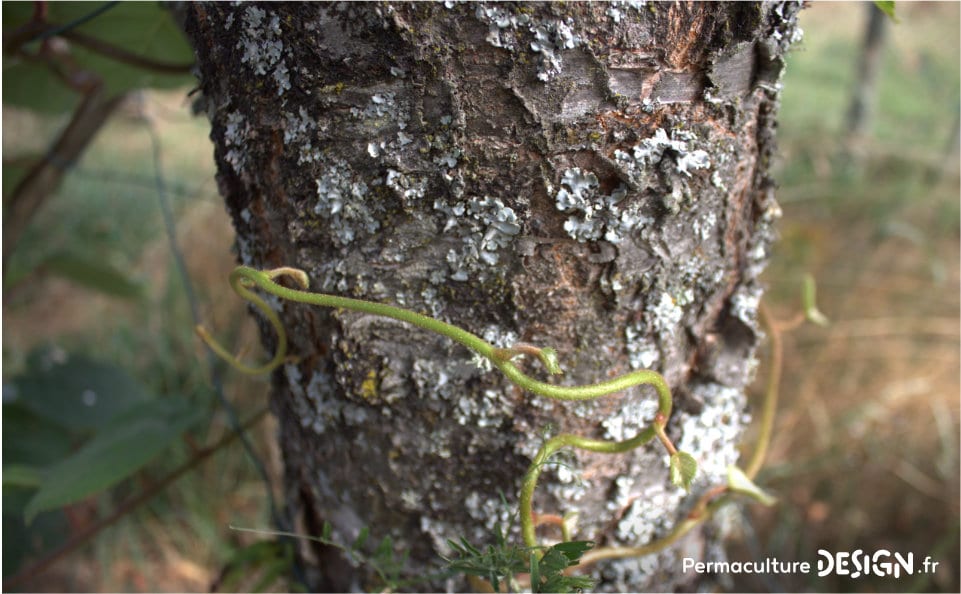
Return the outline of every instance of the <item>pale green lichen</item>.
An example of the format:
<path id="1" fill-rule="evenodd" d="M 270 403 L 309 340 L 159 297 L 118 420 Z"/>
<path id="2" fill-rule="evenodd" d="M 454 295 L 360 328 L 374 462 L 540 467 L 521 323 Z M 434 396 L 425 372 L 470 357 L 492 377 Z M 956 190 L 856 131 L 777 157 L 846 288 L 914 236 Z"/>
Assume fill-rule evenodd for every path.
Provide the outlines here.
<path id="1" fill-rule="evenodd" d="M 600 194 L 598 190 L 600 185 L 597 176 L 592 172 L 576 167 L 565 170 L 561 179 L 561 187 L 555 194 L 556 209 L 570 215 L 564 224 L 564 229 L 570 237 L 580 242 L 598 241 L 602 239 L 615 244 L 625 239 L 634 229 L 652 222 L 650 218 L 641 214 L 639 205 L 636 201 L 621 207 L 627 194 L 627 188 L 621 185 L 609 194 Z"/>

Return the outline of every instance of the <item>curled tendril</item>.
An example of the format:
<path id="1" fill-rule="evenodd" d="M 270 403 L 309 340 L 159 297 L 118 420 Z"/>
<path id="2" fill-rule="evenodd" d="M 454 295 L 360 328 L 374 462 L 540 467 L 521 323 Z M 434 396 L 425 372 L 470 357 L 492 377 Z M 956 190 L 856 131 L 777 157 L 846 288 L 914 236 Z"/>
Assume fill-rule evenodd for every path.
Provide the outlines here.
<path id="1" fill-rule="evenodd" d="M 286 334 L 280 319 L 264 300 L 250 289 L 255 286 L 267 293 L 286 300 L 318 306 L 347 309 L 396 319 L 448 337 L 487 359 L 513 383 L 535 394 L 559 400 L 578 401 L 591 400 L 640 385 L 651 385 L 658 393 L 658 412 L 652 424 L 634 437 L 623 441 L 606 441 L 569 434 L 560 434 L 546 441 L 539 450 L 523 479 L 520 497 L 520 519 L 522 533 L 527 546 L 536 546 L 535 525 L 533 518 L 532 499 L 541 470 L 551 456 L 566 446 L 599 453 L 623 453 L 644 445 L 656 436 L 661 437 L 671 454 L 676 454 L 663 429 L 671 414 L 672 396 L 666 380 L 657 372 L 650 370 L 637 370 L 600 383 L 578 386 L 561 386 L 540 381 L 526 374 L 510 361 L 519 355 L 537 356 L 548 372 L 555 375 L 561 373 L 555 349 L 522 344 L 509 348 L 497 348 L 473 334 L 450 324 L 398 307 L 362 300 L 287 288 L 274 281 L 284 275 L 293 278 L 305 290 L 309 285 L 306 273 L 298 269 L 287 267 L 264 271 L 240 265 L 230 274 L 230 283 L 235 292 L 255 306 L 266 318 L 277 334 L 278 346 L 273 358 L 261 366 L 246 366 L 215 341 L 203 327 L 197 326 L 197 334 L 212 350 L 241 372 L 249 374 L 269 373 L 283 363 L 286 356 Z"/>
<path id="2" fill-rule="evenodd" d="M 277 334 L 277 348 L 273 358 L 262 366 L 252 366 L 242 363 L 237 356 L 232 354 L 211 336 L 203 326 L 197 325 L 194 332 L 219 356 L 240 372 L 250 375 L 259 375 L 271 372 L 285 361 L 287 349 L 287 336 L 283 325 L 276 313 L 264 300 L 249 288 L 258 284 L 257 279 L 247 272 L 252 271 L 271 281 L 282 276 L 290 276 L 306 289 L 309 285 L 309 280 L 305 272 L 296 268 L 283 267 L 261 273 L 244 267 L 239 267 L 231 273 L 229 279 L 230 285 L 239 296 L 253 304 L 265 317 Z"/>

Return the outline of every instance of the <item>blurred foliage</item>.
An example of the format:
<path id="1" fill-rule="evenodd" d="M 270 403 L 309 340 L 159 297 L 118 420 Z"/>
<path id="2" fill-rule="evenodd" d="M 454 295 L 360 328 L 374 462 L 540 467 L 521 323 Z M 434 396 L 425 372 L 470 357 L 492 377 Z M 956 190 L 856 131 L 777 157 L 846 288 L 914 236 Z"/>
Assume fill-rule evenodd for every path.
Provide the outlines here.
<path id="1" fill-rule="evenodd" d="M 94 158 L 83 157 L 57 196 L 34 218 L 4 268 L 3 502 L 4 577 L 9 576 L 28 558 L 47 552 L 103 515 L 97 509 L 138 490 L 130 480 L 139 474 L 159 476 L 191 455 L 182 437 L 203 436 L 212 398 L 190 339 L 188 308 L 178 283 L 167 282 L 168 291 L 157 298 L 156 285 L 137 269 L 146 248 L 160 230 L 149 138 L 144 126 L 150 116 L 135 100 L 144 96 L 133 92 L 124 111 L 127 129 L 140 128 L 141 150 L 131 153 L 129 133 L 116 134 L 117 124 L 107 125 L 108 139 L 94 143 Z M 181 88 L 194 82 L 186 71 L 194 55 L 168 12 L 158 3 L 126 3 L 21 2 L 3 4 L 4 50 L 4 199 L 54 139 L 79 99 L 77 72 L 99 82 L 109 97 L 144 88 Z M 206 180 L 211 168 L 188 154 L 172 168 L 194 187 Z M 34 304 L 59 298 L 53 315 L 30 319 Z M 160 333 L 147 312 L 153 311 L 176 322 Z M 118 300 L 128 301 L 126 323 L 116 317 Z M 204 123 L 191 124 L 190 138 L 203 137 Z M 148 69 L 125 63 L 145 57 Z M 99 312 L 88 307 L 95 299 L 104 300 Z M 181 184 L 171 184 L 180 197 L 187 195 Z M 56 276 L 67 285 L 50 284 Z"/>
<path id="2" fill-rule="evenodd" d="M 158 2 L 119 2 L 92 19 L 77 26 L 74 30 L 131 53 L 171 64 L 190 64 L 193 60 L 192 50 L 168 11 Z M 4 82 L 2 96 L 4 105 L 15 106 L 50 114 L 62 113 L 75 105 L 78 94 L 64 85 L 62 80 L 43 62 L 8 56 L 4 51 L 3 64 Z M 109 95 L 145 88 L 177 88 L 193 84 L 193 77 L 186 73 L 179 75 L 161 74 L 121 62 L 100 52 L 93 51 L 77 43 L 71 43 L 69 51 L 73 60 L 84 69 L 100 76 Z M 46 2 L 47 22 L 57 25 L 66 25 L 81 19 L 100 7 L 99 3 L 53 1 Z M 2 21 L 5 34 L 31 21 L 36 6 L 35 2 L 8 2 L 3 4 Z"/>

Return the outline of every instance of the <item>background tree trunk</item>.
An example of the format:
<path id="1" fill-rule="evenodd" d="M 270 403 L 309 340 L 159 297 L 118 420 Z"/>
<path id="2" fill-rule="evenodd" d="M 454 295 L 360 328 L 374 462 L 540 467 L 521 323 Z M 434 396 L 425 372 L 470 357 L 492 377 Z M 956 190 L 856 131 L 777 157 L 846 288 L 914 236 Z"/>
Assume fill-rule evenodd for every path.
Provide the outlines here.
<path id="1" fill-rule="evenodd" d="M 576 538 L 636 546 L 670 530 L 702 490 L 722 480 L 747 419 L 744 391 L 756 367 L 758 283 L 779 213 L 769 175 L 783 52 L 796 35 L 796 3 L 647 3 L 483 4 L 447 2 L 328 4 L 190 4 L 185 24 L 196 50 L 219 171 L 219 186 L 236 227 L 239 261 L 262 269 L 292 264 L 309 272 L 313 289 L 396 304 L 441 318 L 506 347 L 519 340 L 557 348 L 566 372 L 561 383 L 584 384 L 639 368 L 659 369 L 672 385 L 677 403 L 668 433 L 701 463 L 691 495 L 669 485 L 665 453 L 657 443 L 622 456 L 570 452 L 544 473 L 534 504 L 539 512 L 580 513 Z M 302 532 L 318 535 L 323 520 L 333 523 L 335 539 L 349 543 L 364 525 L 410 552 L 413 572 L 435 569 L 449 537 L 488 542 L 494 523 L 507 524 L 516 501 L 520 479 L 547 428 L 610 439 L 628 438 L 649 423 L 656 405 L 652 389 L 640 388 L 589 403 L 563 403 L 529 395 L 475 364 L 470 353 L 446 340 L 393 321 L 275 301 L 298 359 L 274 374 L 272 398 L 285 459 L 287 498 Z M 689 587 L 695 576 L 681 573 L 678 558 L 717 555 L 702 532 L 660 555 L 599 565 L 601 589 L 658 590 Z M 366 570 L 331 563 L 331 552 L 304 543 L 302 553 L 315 570 L 312 587 L 345 590 L 372 585 Z M 264 324 L 264 346 L 273 350 L 275 338 Z"/>
<path id="2" fill-rule="evenodd" d="M 851 100 L 845 119 L 845 139 L 847 156 L 857 158 L 863 151 L 863 145 L 870 136 L 870 129 L 877 100 L 877 83 L 882 61 L 885 42 L 888 16 L 874 3 L 864 3 L 864 9 L 868 16 L 865 27 L 860 58 L 858 64 Z"/>

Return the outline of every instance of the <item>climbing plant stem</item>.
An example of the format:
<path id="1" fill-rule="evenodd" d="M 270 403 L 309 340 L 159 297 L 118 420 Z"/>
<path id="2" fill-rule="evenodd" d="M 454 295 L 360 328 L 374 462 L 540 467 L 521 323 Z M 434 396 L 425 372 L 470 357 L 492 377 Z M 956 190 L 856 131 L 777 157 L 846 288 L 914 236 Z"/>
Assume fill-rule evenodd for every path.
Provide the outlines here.
<path id="1" fill-rule="evenodd" d="M 771 356 L 761 413 L 758 436 L 753 454 L 745 470 L 746 476 L 753 480 L 763 465 L 772 435 L 775 416 L 778 404 L 779 388 L 782 365 L 783 352 L 781 340 L 781 333 L 770 312 L 765 304 L 761 303 L 759 309 L 760 318 L 768 332 L 770 342 Z"/>
<path id="2" fill-rule="evenodd" d="M 631 439 L 620 441 L 607 441 L 588 438 L 571 434 L 559 434 L 546 441 L 535 456 L 523 479 L 520 495 L 520 522 L 522 535 L 526 545 L 532 547 L 537 546 L 532 507 L 533 495 L 542 469 L 552 455 L 564 447 L 571 447 L 598 453 L 614 454 L 627 452 L 649 442 L 655 435 L 654 427 L 650 426 Z"/>
<path id="3" fill-rule="evenodd" d="M 512 357 L 523 355 L 538 356 L 551 374 L 560 373 L 554 350 L 523 344 L 510 348 L 498 348 L 467 331 L 447 323 L 404 309 L 375 302 L 288 288 L 274 280 L 285 275 L 292 278 L 305 290 L 308 286 L 308 277 L 303 271 L 288 267 L 264 271 L 240 265 L 230 274 L 230 283 L 236 293 L 254 305 L 266 318 L 276 332 L 278 346 L 272 359 L 262 366 L 247 366 L 214 340 L 204 328 L 197 326 L 197 333 L 215 352 L 245 374 L 258 374 L 270 372 L 284 362 L 286 355 L 286 333 L 277 313 L 259 296 L 251 290 L 254 285 L 269 294 L 294 302 L 355 311 L 392 318 L 448 337 L 487 359 L 511 381 L 520 387 L 535 394 L 559 400 L 578 401 L 594 399 L 640 385 L 651 385 L 658 393 L 658 412 L 651 425 L 632 438 L 620 441 L 606 441 L 569 434 L 559 434 L 543 444 L 524 477 L 520 496 L 520 519 L 524 540 L 528 546 L 536 546 L 536 540 L 532 506 L 533 496 L 542 468 L 553 454 L 566 446 L 598 453 L 623 453 L 645 444 L 657 435 L 673 455 L 676 451 L 663 430 L 672 412 L 672 396 L 667 382 L 659 373 L 649 370 L 638 370 L 598 383 L 580 386 L 561 386 L 540 381 L 526 374 L 511 362 Z"/>
<path id="4" fill-rule="evenodd" d="M 306 272 L 287 267 L 264 271 L 242 266 L 234 269 L 229 281 L 237 294 L 252 303 L 266 318 L 277 334 L 278 345 L 272 360 L 260 366 L 247 366 L 214 340 L 204 328 L 197 326 L 197 333 L 214 351 L 242 372 L 252 374 L 267 373 L 281 365 L 286 357 L 286 334 L 279 317 L 265 300 L 251 290 L 255 286 L 272 295 L 295 302 L 356 311 L 393 318 L 448 337 L 487 359 L 513 383 L 535 394 L 562 400 L 589 400 L 641 385 L 651 385 L 658 393 L 658 410 L 650 425 L 632 438 L 620 441 L 599 440 L 571 434 L 559 434 L 547 440 L 538 451 L 523 478 L 520 495 L 520 520 L 523 539 L 527 547 L 536 547 L 536 525 L 532 508 L 534 494 L 540 474 L 552 455 L 566 447 L 607 454 L 623 453 L 641 446 L 658 437 L 673 458 L 679 454 L 664 430 L 672 412 L 672 396 L 667 382 L 659 373 L 649 370 L 634 371 L 606 381 L 583 386 L 560 386 L 533 379 L 510 362 L 520 355 L 537 356 L 550 374 L 561 374 L 554 349 L 521 344 L 506 348 L 496 347 L 473 334 L 450 324 L 398 307 L 362 300 L 287 288 L 274 280 L 283 276 L 292 277 L 305 290 L 309 284 Z M 690 514 L 663 537 L 637 547 L 604 547 L 592 550 L 583 556 L 575 569 L 580 570 L 601 560 L 644 556 L 664 549 L 708 519 L 732 497 L 729 484 L 717 486 L 704 492 Z M 752 481 L 764 463 L 773 430 L 774 418 L 777 407 L 782 360 L 781 328 L 762 303 L 758 312 L 771 340 L 771 361 L 762 406 L 759 435 L 752 457 L 744 473 Z M 564 540 L 570 539 L 566 524 L 561 521 Z M 817 308 L 806 303 L 806 313 Z M 813 289 L 805 289 L 812 294 L 808 299 L 813 305 Z"/>
<path id="5" fill-rule="evenodd" d="M 241 265 L 230 275 L 230 283 L 236 293 L 253 304 L 267 319 L 277 334 L 278 346 L 273 358 L 262 366 L 252 367 L 242 363 L 214 340 L 204 328 L 198 327 L 197 332 L 208 345 L 240 371 L 250 374 L 268 373 L 282 364 L 286 356 L 286 334 L 279 318 L 264 300 L 249 288 L 255 285 L 268 293 L 287 300 L 313 305 L 357 311 L 396 319 L 448 337 L 486 358 L 509 379 L 518 386 L 536 394 L 556 399 L 573 401 L 590 400 L 643 384 L 651 385 L 657 390 L 659 398 L 659 411 L 667 417 L 671 415 L 672 397 L 667 383 L 658 372 L 647 370 L 634 371 L 606 381 L 582 386 L 562 386 L 543 382 L 529 376 L 503 356 L 503 351 L 471 333 L 453 325 L 404 309 L 389 305 L 363 300 L 288 288 L 277 283 L 273 279 L 282 276 L 293 276 L 305 289 L 307 279 L 303 271 L 291 268 L 281 268 L 270 271 L 261 271 Z"/>

